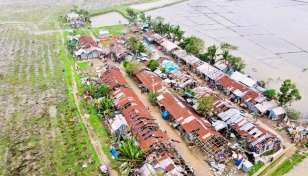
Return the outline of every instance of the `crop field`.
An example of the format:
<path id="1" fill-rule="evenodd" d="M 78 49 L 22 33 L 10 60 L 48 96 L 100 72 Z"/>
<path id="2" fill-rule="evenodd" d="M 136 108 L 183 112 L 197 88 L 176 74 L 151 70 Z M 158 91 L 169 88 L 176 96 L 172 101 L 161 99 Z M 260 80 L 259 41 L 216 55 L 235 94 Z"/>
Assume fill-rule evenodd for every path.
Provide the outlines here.
<path id="1" fill-rule="evenodd" d="M 72 80 L 79 78 L 71 73 L 71 62 L 66 54 L 63 35 L 68 33 L 60 28 L 59 17 L 70 11 L 75 5 L 91 12 L 115 5 L 126 5 L 138 2 L 145 2 L 149 0 L 130 0 L 126 1 L 118 0 L 83 0 L 79 1 L 67 0 L 60 1 L 48 0 L 0 0 L 0 76 L 0 98 L 0 175 L 99 175 L 99 168 L 101 155 L 97 156 L 97 145 L 93 145 L 93 136 L 89 137 L 89 129 L 85 127 L 75 103 L 72 88 Z M 75 84 L 79 85 L 78 80 Z"/>
<path id="2" fill-rule="evenodd" d="M 0 70 L 4 77 L 1 81 L 0 96 L 0 127 L 1 131 L 0 144 L 0 175 L 37 174 L 49 175 L 52 173 L 56 175 L 70 175 L 74 173 L 92 174 L 97 173 L 98 160 L 88 139 L 87 134 L 82 132 L 83 128 L 75 119 L 77 115 L 71 101 L 67 95 L 67 86 L 64 80 L 64 75 L 62 63 L 58 56 L 57 39 L 56 35 L 52 34 L 31 34 L 26 30 L 22 30 L 23 25 L 17 24 L 8 24 L 0 26 L 0 55 L 2 56 L 0 62 Z M 85 164 L 89 165 L 86 169 L 81 167 Z"/>

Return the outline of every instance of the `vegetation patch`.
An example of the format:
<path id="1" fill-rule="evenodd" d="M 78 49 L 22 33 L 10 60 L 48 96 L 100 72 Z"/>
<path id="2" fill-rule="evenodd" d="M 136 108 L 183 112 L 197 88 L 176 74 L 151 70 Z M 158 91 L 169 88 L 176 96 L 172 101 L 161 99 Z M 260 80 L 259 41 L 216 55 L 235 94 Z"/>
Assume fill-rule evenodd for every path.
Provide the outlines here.
<path id="1" fill-rule="evenodd" d="M 88 68 L 89 68 L 89 63 L 87 62 L 79 62 L 78 64 L 79 70 L 84 70 Z"/>
<path id="2" fill-rule="evenodd" d="M 108 31 L 110 35 L 117 36 L 121 34 L 123 29 L 125 28 L 125 25 L 123 24 L 118 24 L 120 25 L 106 26 L 102 27 L 94 28 L 94 30 L 98 35 L 100 30 L 101 31 L 104 30 L 104 31 Z"/>
<path id="3" fill-rule="evenodd" d="M 102 9 L 95 11 L 91 12 L 91 16 L 95 16 L 108 13 L 111 12 L 117 12 L 121 13 L 124 17 L 129 19 L 130 18 L 128 14 L 127 9 L 130 9 L 135 12 L 138 13 L 138 11 L 127 6 L 118 6 L 114 7 L 110 7 L 103 9 Z"/>
<path id="4" fill-rule="evenodd" d="M 262 163 L 264 162 L 260 162 L 254 165 L 253 166 L 251 170 L 248 174 L 250 176 L 251 176 L 255 173 L 266 164 Z"/>
<path id="5" fill-rule="evenodd" d="M 288 159 L 283 162 L 275 171 L 268 175 L 271 176 L 279 176 L 283 175 L 292 169 L 295 164 L 296 166 L 296 164 L 301 162 L 302 160 L 306 158 L 306 156 L 304 155 L 298 154 L 296 153 L 294 154 Z"/>

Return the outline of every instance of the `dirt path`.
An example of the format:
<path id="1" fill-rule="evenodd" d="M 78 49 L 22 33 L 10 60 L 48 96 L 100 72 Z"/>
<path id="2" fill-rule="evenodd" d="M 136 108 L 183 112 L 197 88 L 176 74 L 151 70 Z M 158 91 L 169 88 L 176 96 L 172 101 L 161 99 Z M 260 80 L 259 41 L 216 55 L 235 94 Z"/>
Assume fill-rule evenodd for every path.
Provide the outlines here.
<path id="1" fill-rule="evenodd" d="M 101 141 L 93 130 L 92 126 L 90 125 L 88 120 L 89 116 L 89 114 L 82 114 L 79 107 L 79 99 L 77 95 L 78 91 L 76 82 L 75 77 L 74 69 L 71 63 L 70 63 L 72 78 L 72 87 L 70 91 L 73 93 L 74 97 L 74 101 L 77 108 L 79 114 L 83 123 L 86 127 L 90 140 L 97 154 L 101 164 L 103 165 L 107 165 L 111 176 L 117 176 L 119 175 L 117 171 L 112 169 L 110 161 L 104 153 L 102 149 Z M 62 42 L 64 45 L 64 41 L 63 34 L 61 31 Z M 65 50 L 66 57 L 69 59 L 67 50 Z"/>
<path id="2" fill-rule="evenodd" d="M 181 142 L 179 143 L 174 143 L 180 154 L 186 162 L 190 164 L 194 168 L 196 176 L 202 176 L 204 175 L 211 176 L 212 174 L 209 167 L 204 160 L 206 159 L 206 157 L 200 150 L 195 148 L 191 149 L 189 149 L 189 148 L 185 142 L 181 137 L 178 131 L 169 125 L 168 121 L 163 120 L 161 117 L 161 113 L 158 107 L 156 106 L 152 106 L 149 101 L 146 95 L 145 94 L 141 94 L 141 91 L 138 86 L 136 82 L 129 77 L 124 70 L 122 66 L 112 63 L 114 62 L 108 62 L 111 64 L 119 68 L 124 76 L 125 79 L 143 103 L 145 106 L 150 108 L 151 113 L 156 120 L 156 123 L 158 123 L 161 130 L 163 131 L 167 131 L 168 136 L 172 139 L 179 141 Z"/>

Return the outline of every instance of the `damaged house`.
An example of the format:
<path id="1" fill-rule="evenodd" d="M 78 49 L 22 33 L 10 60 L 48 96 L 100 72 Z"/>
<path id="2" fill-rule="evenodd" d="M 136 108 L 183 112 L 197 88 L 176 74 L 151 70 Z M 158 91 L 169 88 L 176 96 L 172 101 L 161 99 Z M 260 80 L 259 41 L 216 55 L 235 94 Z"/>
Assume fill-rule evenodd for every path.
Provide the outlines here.
<path id="1" fill-rule="evenodd" d="M 101 56 L 103 52 L 103 50 L 98 46 L 97 42 L 94 41 L 93 38 L 92 38 L 88 36 L 81 36 L 78 41 L 78 42 L 80 46 L 77 51 L 76 49 L 73 54 L 75 58 L 80 59 L 86 59 L 97 58 Z"/>
<path id="2" fill-rule="evenodd" d="M 193 170 L 181 157 L 171 145 L 171 140 L 167 134 L 160 129 L 154 118 L 149 111 L 139 99 L 135 92 L 130 88 L 128 88 L 128 85 L 120 71 L 115 69 L 104 71 L 102 78 L 103 82 L 109 85 L 113 89 L 112 94 L 114 98 L 114 105 L 124 118 L 118 119 L 115 117 L 109 125 L 110 129 L 109 131 L 115 131 L 116 134 L 121 134 L 120 129 L 128 134 L 132 135 L 136 135 L 136 139 L 141 149 L 146 150 L 146 164 L 138 170 L 140 174 L 147 175 L 149 166 L 151 168 L 163 171 L 167 175 L 194 175 Z"/>
<path id="3" fill-rule="evenodd" d="M 252 120 L 246 117 L 239 110 L 235 109 L 230 109 L 226 111 L 219 114 L 218 115 L 219 118 L 228 124 L 229 127 L 235 132 L 237 137 L 242 140 L 244 141 L 243 148 L 243 149 L 248 151 L 249 152 L 255 152 L 260 155 L 274 150 L 274 151 L 278 151 L 282 146 L 281 147 L 281 142 L 276 135 L 275 135 L 271 132 L 259 126 L 256 126 Z"/>
<path id="4" fill-rule="evenodd" d="M 118 43 L 113 43 L 110 45 L 109 46 L 111 53 L 113 53 L 117 59 L 121 59 L 119 60 L 125 59 L 125 57 L 129 56 L 133 56 L 134 54 L 122 43 L 120 43 L 116 42 Z"/>

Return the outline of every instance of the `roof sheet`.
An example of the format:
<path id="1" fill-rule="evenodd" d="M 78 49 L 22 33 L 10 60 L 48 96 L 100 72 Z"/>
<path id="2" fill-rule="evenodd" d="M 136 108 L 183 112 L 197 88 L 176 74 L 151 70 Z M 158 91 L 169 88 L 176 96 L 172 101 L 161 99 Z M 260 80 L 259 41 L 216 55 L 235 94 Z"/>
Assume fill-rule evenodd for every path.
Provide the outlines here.
<path id="1" fill-rule="evenodd" d="M 163 88 L 163 83 L 160 77 L 159 77 L 155 74 L 152 72 L 147 71 L 143 71 L 136 74 L 136 76 L 143 84 L 146 88 L 152 92 L 154 88 L 154 92 L 160 92 Z M 153 85 L 154 83 L 154 87 Z"/>

